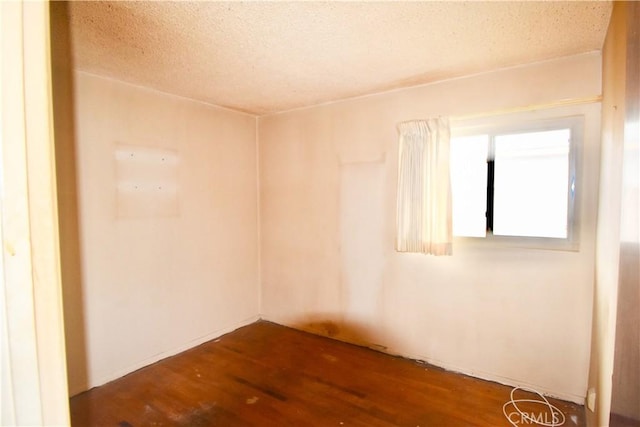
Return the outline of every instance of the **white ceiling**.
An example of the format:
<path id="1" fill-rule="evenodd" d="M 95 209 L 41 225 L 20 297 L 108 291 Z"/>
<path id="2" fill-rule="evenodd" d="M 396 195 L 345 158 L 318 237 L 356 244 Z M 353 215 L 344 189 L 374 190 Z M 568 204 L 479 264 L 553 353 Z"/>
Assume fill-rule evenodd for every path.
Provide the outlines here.
<path id="1" fill-rule="evenodd" d="M 611 2 L 246 2 L 74 2 L 70 5 L 75 68 L 233 109 L 260 115 L 458 76 L 601 49 L 611 11 Z"/>

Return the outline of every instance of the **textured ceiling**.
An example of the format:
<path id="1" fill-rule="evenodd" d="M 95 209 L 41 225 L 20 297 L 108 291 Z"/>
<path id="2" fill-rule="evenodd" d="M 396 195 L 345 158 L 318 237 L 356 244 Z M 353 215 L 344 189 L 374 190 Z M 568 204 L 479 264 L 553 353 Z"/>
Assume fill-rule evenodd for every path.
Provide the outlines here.
<path id="1" fill-rule="evenodd" d="M 218 105 L 259 115 L 458 76 L 601 49 L 611 11 L 611 2 L 362 2 L 72 2 L 70 7 L 75 67 L 79 69 Z"/>

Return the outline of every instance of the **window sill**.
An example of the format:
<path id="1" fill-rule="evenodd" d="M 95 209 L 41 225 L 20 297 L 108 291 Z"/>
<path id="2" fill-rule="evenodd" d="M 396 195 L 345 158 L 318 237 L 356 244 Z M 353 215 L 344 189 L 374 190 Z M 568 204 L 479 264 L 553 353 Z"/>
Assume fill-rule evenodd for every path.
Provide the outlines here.
<path id="1" fill-rule="evenodd" d="M 488 235 L 485 237 L 458 237 L 454 236 L 454 250 L 457 245 L 464 247 L 476 249 L 520 249 L 543 250 L 561 251 L 570 252 L 580 252 L 579 242 L 575 239 L 540 238 L 532 237 L 516 237 Z"/>

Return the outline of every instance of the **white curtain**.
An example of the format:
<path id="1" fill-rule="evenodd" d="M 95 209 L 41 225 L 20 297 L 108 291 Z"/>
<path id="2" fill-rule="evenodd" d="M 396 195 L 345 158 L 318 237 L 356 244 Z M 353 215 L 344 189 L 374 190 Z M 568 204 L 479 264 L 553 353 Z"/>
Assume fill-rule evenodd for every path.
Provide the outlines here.
<path id="1" fill-rule="evenodd" d="M 452 235 L 451 192 L 449 166 L 450 136 L 448 120 L 444 118 L 434 118 L 426 120 L 403 122 L 398 125 L 399 139 L 399 160 L 397 202 L 397 229 L 396 250 L 402 252 L 412 252 L 436 255 L 452 255 Z"/>

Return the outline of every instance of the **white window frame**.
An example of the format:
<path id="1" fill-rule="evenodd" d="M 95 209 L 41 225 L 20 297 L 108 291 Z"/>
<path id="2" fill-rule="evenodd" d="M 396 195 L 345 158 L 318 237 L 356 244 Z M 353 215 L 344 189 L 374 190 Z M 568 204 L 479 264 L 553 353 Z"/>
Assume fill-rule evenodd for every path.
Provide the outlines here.
<path id="1" fill-rule="evenodd" d="M 454 122 L 451 126 L 451 138 L 479 135 L 489 135 L 489 152 L 493 146 L 493 138 L 500 135 L 518 133 L 537 132 L 569 128 L 571 132 L 571 138 L 569 148 L 569 170 L 567 188 L 569 192 L 567 218 L 567 238 L 512 236 L 500 236 L 488 231 L 485 237 L 470 237 L 454 236 L 454 241 L 466 245 L 473 245 L 543 249 L 552 250 L 575 251 L 579 250 L 581 185 L 581 169 L 582 147 L 584 143 L 584 115 L 540 117 L 540 112 L 528 112 L 500 118 L 487 118 L 470 122 Z"/>

